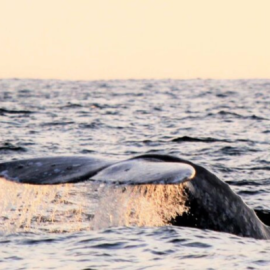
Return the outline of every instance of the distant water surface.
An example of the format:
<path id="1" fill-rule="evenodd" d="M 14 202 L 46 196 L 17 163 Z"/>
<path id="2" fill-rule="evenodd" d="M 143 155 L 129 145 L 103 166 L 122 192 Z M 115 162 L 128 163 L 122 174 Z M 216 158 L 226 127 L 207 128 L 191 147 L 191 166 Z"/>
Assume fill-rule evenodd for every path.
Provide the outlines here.
<path id="1" fill-rule="evenodd" d="M 148 80 L 86 81 L 30 80 L 0 80 L 0 162 L 18 159 L 63 155 L 89 155 L 116 158 L 126 158 L 146 153 L 158 153 L 175 155 L 190 160 L 207 168 L 229 184 L 234 191 L 240 195 L 249 206 L 264 214 L 264 218 L 270 220 L 270 139 L 270 80 Z M 27 186 L 18 186 L 2 183 L 1 189 L 0 222 L 0 269 L 219 269 L 270 269 L 270 242 L 239 237 L 228 234 L 195 229 L 169 226 L 137 226 L 125 227 L 112 222 L 111 217 L 105 217 L 103 212 L 112 211 L 113 207 L 119 208 L 122 202 L 117 201 L 121 192 L 107 190 L 101 202 L 98 198 L 103 187 L 90 186 L 86 183 L 70 186 L 41 188 L 37 190 Z M 93 224 L 93 213 L 100 215 L 98 223 Z M 113 214 L 119 216 L 120 210 L 113 208 Z"/>

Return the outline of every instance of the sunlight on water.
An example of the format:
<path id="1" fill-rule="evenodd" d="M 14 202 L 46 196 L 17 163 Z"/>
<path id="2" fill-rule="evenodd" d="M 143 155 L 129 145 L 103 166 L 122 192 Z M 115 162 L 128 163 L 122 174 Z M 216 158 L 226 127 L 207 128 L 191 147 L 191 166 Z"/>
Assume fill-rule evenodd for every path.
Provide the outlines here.
<path id="1" fill-rule="evenodd" d="M 165 226 L 173 217 L 189 210 L 185 205 L 185 193 L 182 185 L 151 185 L 131 186 L 125 187 L 87 184 L 45 185 L 42 186 L 16 183 L 0 178 L 0 192 L 1 202 L 0 209 L 1 213 L 0 220 L 0 227 L 2 232 L 33 231 L 41 230 L 49 232 L 68 232 L 93 229 L 95 230 L 118 226 Z"/>

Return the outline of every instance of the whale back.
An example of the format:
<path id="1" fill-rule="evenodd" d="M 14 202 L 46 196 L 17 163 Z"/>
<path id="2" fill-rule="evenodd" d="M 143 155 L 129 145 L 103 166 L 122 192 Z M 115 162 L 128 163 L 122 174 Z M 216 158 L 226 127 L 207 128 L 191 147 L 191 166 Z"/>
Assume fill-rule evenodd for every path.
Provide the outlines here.
<path id="1" fill-rule="evenodd" d="M 192 181 L 186 183 L 186 190 L 189 199 L 187 202 L 191 210 L 188 217 L 191 218 L 191 223 L 195 227 L 230 233 L 241 236 L 252 237 L 258 239 L 270 239 L 270 232 L 269 227 L 262 223 L 256 214 L 253 209 L 249 208 L 245 203 L 240 196 L 233 192 L 229 185 L 222 181 L 215 175 L 204 168 L 200 166 L 193 164 L 196 171 L 196 175 Z"/>

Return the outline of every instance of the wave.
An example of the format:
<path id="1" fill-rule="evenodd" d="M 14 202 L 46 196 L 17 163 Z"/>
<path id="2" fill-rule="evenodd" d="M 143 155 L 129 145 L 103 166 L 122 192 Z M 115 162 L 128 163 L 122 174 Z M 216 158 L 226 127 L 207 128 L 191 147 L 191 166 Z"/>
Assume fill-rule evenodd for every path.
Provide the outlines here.
<path id="1" fill-rule="evenodd" d="M 0 108 L 0 115 L 11 114 L 30 114 L 34 113 L 33 111 L 25 110 L 13 110 L 2 108 Z"/>
<path id="2" fill-rule="evenodd" d="M 0 144 L 0 152 L 3 151 L 12 151 L 21 152 L 25 152 L 27 151 L 26 148 L 20 146 L 16 146 L 10 143 L 5 143 L 1 146 Z"/>
<path id="3" fill-rule="evenodd" d="M 173 142 L 202 142 L 206 143 L 221 142 L 231 142 L 231 141 L 223 139 L 218 139 L 210 137 L 195 137 L 185 136 L 181 136 L 183 137 L 178 137 L 171 140 Z"/>

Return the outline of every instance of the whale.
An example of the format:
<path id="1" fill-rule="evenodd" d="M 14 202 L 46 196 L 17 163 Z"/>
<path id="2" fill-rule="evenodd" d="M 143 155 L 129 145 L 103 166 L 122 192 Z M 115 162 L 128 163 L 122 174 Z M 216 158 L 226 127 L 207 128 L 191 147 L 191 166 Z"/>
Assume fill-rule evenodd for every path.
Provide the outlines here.
<path id="1" fill-rule="evenodd" d="M 257 239 L 270 239 L 270 227 L 263 223 L 254 210 L 247 206 L 240 196 L 233 192 L 229 185 L 221 180 L 214 174 L 203 167 L 192 162 L 175 156 L 154 154 L 146 154 L 122 160 L 103 158 L 104 157 L 81 156 L 63 156 L 36 158 L 21 160 L 16 160 L 0 163 L 0 177 L 6 180 L 22 184 L 43 185 L 55 185 L 69 183 L 76 183 L 88 181 L 113 185 L 133 186 L 136 185 L 182 185 L 184 190 L 186 199 L 185 204 L 190 210 L 175 217 L 170 222 L 172 225 L 224 232 L 243 237 L 249 237 Z"/>

